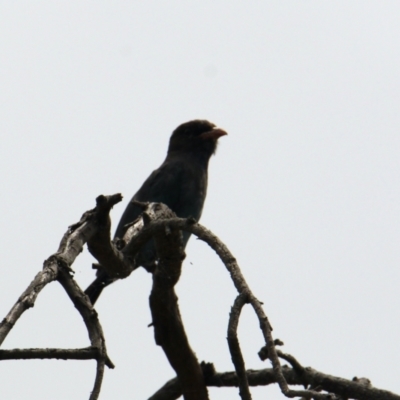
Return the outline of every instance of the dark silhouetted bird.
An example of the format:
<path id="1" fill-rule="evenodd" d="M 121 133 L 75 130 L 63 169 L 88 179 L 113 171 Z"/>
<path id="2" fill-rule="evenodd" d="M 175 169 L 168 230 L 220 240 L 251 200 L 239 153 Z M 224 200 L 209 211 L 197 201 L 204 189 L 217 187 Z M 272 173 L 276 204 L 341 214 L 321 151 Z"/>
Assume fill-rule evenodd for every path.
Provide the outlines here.
<path id="1" fill-rule="evenodd" d="M 218 128 L 213 124 L 205 120 L 193 120 L 181 125 L 172 133 L 166 158 L 160 167 L 151 174 L 133 197 L 132 201 L 147 202 L 159 202 L 165 204 L 181 218 L 193 217 L 199 221 L 202 212 L 207 190 L 207 174 L 209 159 L 216 152 L 218 138 L 227 134 L 224 130 Z M 116 230 L 115 237 L 122 238 L 127 230 L 127 226 L 135 220 L 144 211 L 131 201 L 128 205 L 123 214 Z M 100 270 L 97 277 L 85 291 L 94 305 L 104 287 L 116 280 L 108 276 L 105 271 Z M 149 242 L 141 250 L 136 258 L 138 265 L 147 267 L 153 265 L 156 260 L 155 243 Z M 183 242 L 184 248 L 190 236 L 188 232 L 183 232 Z"/>

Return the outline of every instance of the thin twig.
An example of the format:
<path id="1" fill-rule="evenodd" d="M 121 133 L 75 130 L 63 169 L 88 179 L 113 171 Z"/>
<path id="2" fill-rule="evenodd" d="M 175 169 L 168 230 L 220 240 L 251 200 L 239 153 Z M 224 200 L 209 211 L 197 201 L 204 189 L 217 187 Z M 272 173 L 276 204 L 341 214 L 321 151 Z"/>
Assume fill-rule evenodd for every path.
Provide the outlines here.
<path id="1" fill-rule="evenodd" d="M 96 376 L 93 390 L 90 395 L 89 400 L 97 400 L 100 394 L 101 387 L 104 374 L 104 367 L 105 363 L 104 360 L 100 360 L 97 364 L 96 372 Z"/>
<path id="2" fill-rule="evenodd" d="M 98 348 L 91 346 L 90 347 L 74 349 L 45 348 L 43 349 L 39 348 L 15 349 L 4 349 L 0 350 L 0 360 L 10 360 L 33 359 L 45 359 L 76 360 L 88 360 L 97 359 L 101 357 L 100 353 Z"/>
<path id="3" fill-rule="evenodd" d="M 238 324 L 241 311 L 243 307 L 248 301 L 248 297 L 246 293 L 242 293 L 237 296 L 231 310 L 229 319 L 227 336 L 228 344 L 232 360 L 237 374 L 239 385 L 239 394 L 243 400 L 251 400 L 251 394 L 249 388 L 245 366 L 245 364 L 241 350 L 237 334 Z"/>
<path id="4" fill-rule="evenodd" d="M 114 366 L 107 354 L 103 332 L 102 328 L 98 319 L 97 313 L 82 290 L 66 271 L 60 271 L 58 279 L 70 298 L 76 308 L 81 315 L 88 331 L 89 337 L 92 347 L 97 348 L 101 357 L 97 359 L 99 364 L 103 358 L 105 363 L 109 368 L 114 368 Z"/>

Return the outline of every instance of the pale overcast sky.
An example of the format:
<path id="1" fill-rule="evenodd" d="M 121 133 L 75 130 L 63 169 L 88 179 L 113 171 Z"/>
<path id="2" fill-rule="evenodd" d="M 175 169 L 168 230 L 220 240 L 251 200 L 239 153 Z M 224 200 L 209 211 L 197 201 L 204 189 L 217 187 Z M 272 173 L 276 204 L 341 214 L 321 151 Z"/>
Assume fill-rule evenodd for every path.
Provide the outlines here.
<path id="1" fill-rule="evenodd" d="M 277 337 L 285 342 L 284 350 L 296 356 L 303 365 L 349 379 L 355 376 L 368 377 L 375 386 L 399 393 L 400 281 L 400 112 L 400 2 L 396 1 L 146 1 L 1 1 L 0 6 L 0 95 L 2 195 L 0 199 L 0 238 L 2 245 L 2 274 L 0 294 L 0 318 L 4 317 L 51 253 L 55 252 L 67 226 L 79 220 L 82 213 L 94 206 L 96 195 L 122 192 L 125 201 L 112 210 L 114 227 L 129 199 L 152 170 L 162 163 L 171 131 L 181 123 L 194 118 L 207 118 L 228 131 L 209 167 L 209 192 L 201 222 L 219 236 L 233 252 L 255 294 L 262 300 Z M 96 306 L 116 370 L 106 370 L 101 399 L 145 399 L 175 375 L 154 339 L 148 304 L 151 276 L 141 270 L 106 289 Z M 199 359 L 214 363 L 217 371 L 233 370 L 226 342 L 227 319 L 236 294 L 227 272 L 212 250 L 192 238 L 189 243 L 183 273 L 177 289 L 183 318 L 190 342 Z M 1 361 L 0 368 L 2 399 L 87 399 L 93 384 L 96 363 L 89 361 Z M 2 347 L 84 347 L 90 343 L 80 317 L 57 283 L 52 283 L 40 295 L 35 306 L 20 319 Z M 258 369 L 271 366 L 258 360 L 257 351 L 264 345 L 254 314 L 247 308 L 240 322 L 240 336 L 247 368 Z M 78 282 L 84 289 L 94 276 L 91 256 L 85 251 L 73 266 Z M 276 387 L 253 389 L 253 399 L 283 398 Z M 210 389 L 211 398 L 221 400 L 238 398 L 237 389 Z"/>

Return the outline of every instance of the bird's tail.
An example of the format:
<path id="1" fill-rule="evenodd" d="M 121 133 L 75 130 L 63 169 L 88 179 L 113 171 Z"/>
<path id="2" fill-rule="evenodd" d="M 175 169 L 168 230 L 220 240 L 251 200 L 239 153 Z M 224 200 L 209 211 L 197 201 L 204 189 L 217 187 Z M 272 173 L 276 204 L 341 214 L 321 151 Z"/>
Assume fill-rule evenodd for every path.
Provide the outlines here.
<path id="1" fill-rule="evenodd" d="M 85 293 L 89 298 L 93 306 L 101 294 L 101 293 L 104 288 L 109 285 L 115 281 L 115 279 L 110 277 L 103 270 L 96 279 L 89 285 L 85 291 Z"/>

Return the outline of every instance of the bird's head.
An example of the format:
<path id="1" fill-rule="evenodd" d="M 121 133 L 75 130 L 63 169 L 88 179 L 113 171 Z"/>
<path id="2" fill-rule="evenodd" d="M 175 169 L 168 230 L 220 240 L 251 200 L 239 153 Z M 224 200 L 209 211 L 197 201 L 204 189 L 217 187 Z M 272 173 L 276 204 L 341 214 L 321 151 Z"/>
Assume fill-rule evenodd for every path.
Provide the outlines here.
<path id="1" fill-rule="evenodd" d="M 223 130 L 216 127 L 216 125 L 206 120 L 194 120 L 182 124 L 175 129 L 171 136 L 168 150 L 168 154 L 177 153 L 186 153 L 205 160 L 208 161 L 211 156 L 216 151 L 218 138 L 228 134 Z"/>

